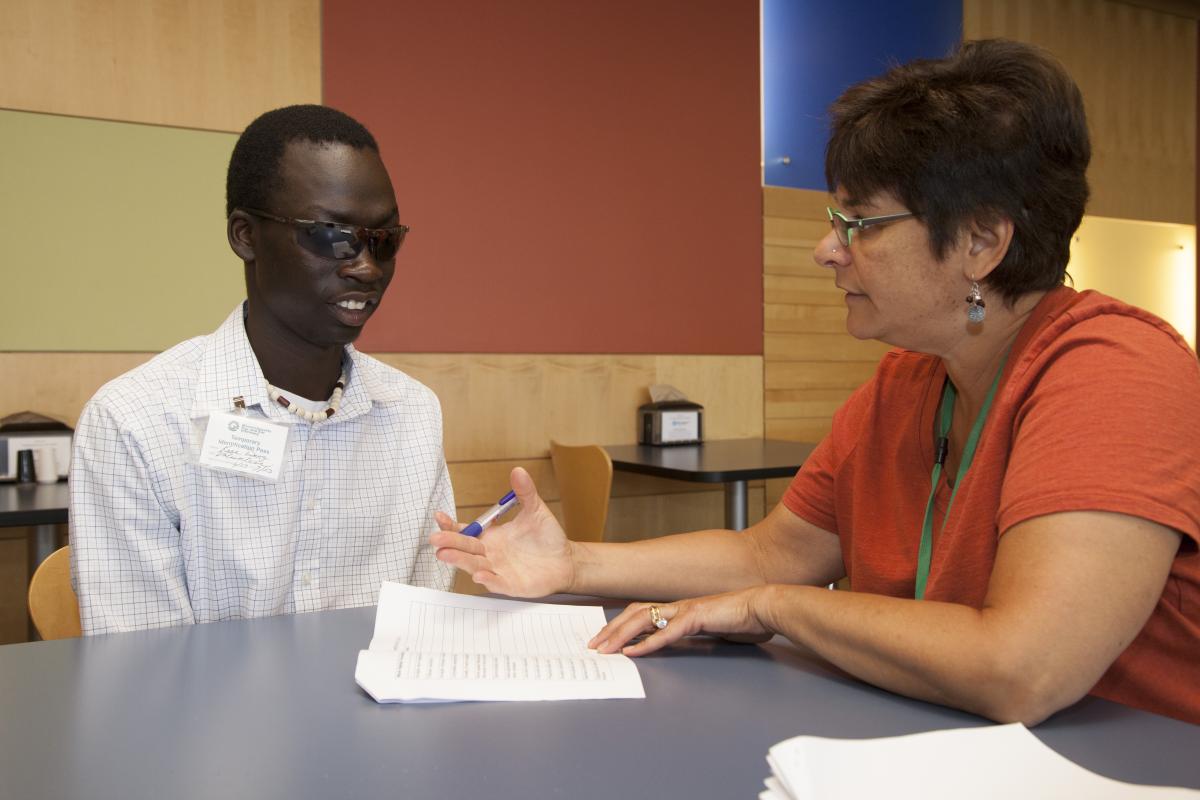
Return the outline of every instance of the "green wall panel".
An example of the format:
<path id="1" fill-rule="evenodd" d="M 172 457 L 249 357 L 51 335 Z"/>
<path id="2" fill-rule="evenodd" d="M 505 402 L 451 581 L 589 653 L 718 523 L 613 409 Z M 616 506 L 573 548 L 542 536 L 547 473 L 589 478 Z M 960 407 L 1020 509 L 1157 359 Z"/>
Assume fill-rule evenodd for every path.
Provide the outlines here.
<path id="1" fill-rule="evenodd" d="M 0 351 L 158 351 L 190 337 L 212 331 L 244 295 L 243 266 L 226 244 L 223 181 L 236 135 L 230 134 L 0 110 L 0 214 L 8 243 L 0 259 Z"/>

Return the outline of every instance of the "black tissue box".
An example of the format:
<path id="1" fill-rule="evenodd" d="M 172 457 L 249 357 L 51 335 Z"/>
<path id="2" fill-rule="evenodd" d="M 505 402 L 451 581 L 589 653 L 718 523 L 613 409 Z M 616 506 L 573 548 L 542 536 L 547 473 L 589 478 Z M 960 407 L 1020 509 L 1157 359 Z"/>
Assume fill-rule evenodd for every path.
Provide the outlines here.
<path id="1" fill-rule="evenodd" d="M 703 407 L 699 404 L 684 400 L 673 400 L 642 404 L 638 410 L 639 444 L 662 446 L 696 444 L 703 442 Z"/>

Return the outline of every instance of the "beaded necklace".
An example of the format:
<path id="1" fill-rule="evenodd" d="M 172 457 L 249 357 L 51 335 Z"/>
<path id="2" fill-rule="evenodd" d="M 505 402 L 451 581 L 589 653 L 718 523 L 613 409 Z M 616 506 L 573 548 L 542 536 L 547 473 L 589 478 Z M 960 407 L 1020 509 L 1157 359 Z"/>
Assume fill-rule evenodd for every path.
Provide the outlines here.
<path id="1" fill-rule="evenodd" d="M 309 422 L 314 423 L 325 420 L 334 415 L 340 406 L 347 378 L 343 370 L 328 402 L 328 406 L 324 411 L 316 412 L 301 408 L 298 404 L 294 404 L 285 397 L 280 390 L 272 385 L 267 385 L 268 394 L 270 398 L 291 413 Z"/>

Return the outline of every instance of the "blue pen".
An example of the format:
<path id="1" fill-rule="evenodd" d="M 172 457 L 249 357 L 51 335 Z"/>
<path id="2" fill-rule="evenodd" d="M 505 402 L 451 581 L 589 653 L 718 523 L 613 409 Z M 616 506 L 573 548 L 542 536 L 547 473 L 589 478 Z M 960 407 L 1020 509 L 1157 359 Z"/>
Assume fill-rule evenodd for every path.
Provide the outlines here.
<path id="1" fill-rule="evenodd" d="M 462 535 L 473 536 L 479 536 L 483 530 L 517 503 L 517 498 L 514 491 L 508 491 L 496 504 L 461 531 Z"/>

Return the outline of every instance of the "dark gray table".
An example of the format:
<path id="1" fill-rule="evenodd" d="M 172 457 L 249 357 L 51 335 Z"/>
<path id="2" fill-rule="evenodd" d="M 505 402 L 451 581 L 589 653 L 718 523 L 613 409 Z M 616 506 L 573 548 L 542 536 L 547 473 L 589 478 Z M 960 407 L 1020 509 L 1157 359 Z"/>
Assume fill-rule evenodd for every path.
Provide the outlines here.
<path id="1" fill-rule="evenodd" d="M 28 526 L 33 529 L 33 539 L 31 543 L 31 564 L 34 569 L 57 548 L 57 532 L 53 526 L 68 523 L 69 489 L 65 480 L 54 484 L 26 484 L 0 483 L 0 527 L 19 527 Z"/>
<path id="2" fill-rule="evenodd" d="M 771 744 L 798 734 L 861 738 L 986 724 L 981 718 L 885 693 L 841 675 L 780 642 L 760 647 L 697 639 L 638 662 L 648 696 L 644 700 L 378 705 L 353 683 L 357 651 L 369 643 L 375 609 L 366 608 L 79 639 L 0 646 L 0 796 L 16 798 L 284 798 L 513 798 L 754 798 L 768 770 L 764 757 Z M 1037 736 L 1066 757 L 1103 775 L 1124 780 L 1200 787 L 1200 727 L 1089 698 L 1034 730 Z"/>
<path id="3" fill-rule="evenodd" d="M 723 483 L 725 487 L 725 523 L 730 530 L 742 530 L 747 527 L 748 481 L 770 478 L 793 477 L 816 445 L 789 441 L 751 438 L 708 441 L 698 445 L 660 446 L 632 445 L 617 445 L 605 446 L 616 470 L 692 482 Z"/>

